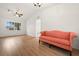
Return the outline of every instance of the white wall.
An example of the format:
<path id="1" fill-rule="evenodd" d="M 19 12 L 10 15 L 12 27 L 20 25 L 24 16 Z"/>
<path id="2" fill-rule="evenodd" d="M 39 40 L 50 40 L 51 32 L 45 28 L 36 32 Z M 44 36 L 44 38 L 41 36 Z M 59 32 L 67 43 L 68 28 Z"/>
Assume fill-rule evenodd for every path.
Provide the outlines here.
<path id="1" fill-rule="evenodd" d="M 0 23 L 1 21 L 0 28 L 0 37 L 9 36 L 21 35 L 25 34 L 25 22 L 20 19 L 6 19 L 8 18 L 2 19 L 0 17 Z M 9 21 L 21 23 L 21 28 L 20 29 L 22 30 L 8 30 L 6 27 L 6 22 Z"/>
<path id="2" fill-rule="evenodd" d="M 23 17 L 20 18 L 12 15 L 12 12 L 10 15 L 7 10 L 8 9 L 2 8 L 0 6 L 0 37 L 9 36 L 22 35 L 26 34 L 25 33 L 26 28 L 25 27 L 25 20 L 24 22 L 25 18 L 24 20 Z M 7 21 L 9 21 L 21 23 L 21 30 L 15 30 L 11 31 L 13 30 L 8 30 L 5 25 Z"/>
<path id="3" fill-rule="evenodd" d="M 79 4 L 59 4 L 57 5 L 52 7 L 52 5 L 50 8 L 44 9 L 44 10 L 40 12 L 40 15 L 42 23 L 42 31 L 49 30 L 57 29 L 67 31 L 71 31 L 76 32 L 78 37 L 74 40 L 73 47 L 79 49 L 79 26 L 78 28 L 79 22 Z"/>

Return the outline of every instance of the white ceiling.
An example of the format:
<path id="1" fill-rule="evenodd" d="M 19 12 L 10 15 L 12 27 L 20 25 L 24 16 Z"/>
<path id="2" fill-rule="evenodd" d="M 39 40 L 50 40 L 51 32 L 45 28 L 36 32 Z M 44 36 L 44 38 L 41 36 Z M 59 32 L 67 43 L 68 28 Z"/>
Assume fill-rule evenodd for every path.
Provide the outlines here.
<path id="1" fill-rule="evenodd" d="M 0 3 L 0 11 L 1 9 L 0 14 L 3 14 L 5 13 L 5 11 L 8 12 L 8 9 L 19 9 L 23 10 L 23 18 L 27 19 L 28 17 L 32 15 L 32 14 L 44 9 L 50 6 L 53 6 L 57 4 L 55 3 L 41 3 L 41 7 L 40 8 L 33 6 L 33 3 Z M 7 15 L 9 14 L 5 14 Z M 4 13 L 3 13 L 3 12 L 4 12 Z"/>

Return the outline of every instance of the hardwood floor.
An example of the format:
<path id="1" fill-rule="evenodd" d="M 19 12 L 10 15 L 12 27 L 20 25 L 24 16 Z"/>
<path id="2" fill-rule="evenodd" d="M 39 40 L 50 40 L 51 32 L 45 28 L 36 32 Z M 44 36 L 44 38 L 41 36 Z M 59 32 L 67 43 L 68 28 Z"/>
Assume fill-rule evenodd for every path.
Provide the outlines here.
<path id="1" fill-rule="evenodd" d="M 53 46 L 50 48 L 49 49 L 48 44 L 40 42 L 42 43 L 40 45 L 38 41 L 40 40 L 35 38 L 34 38 L 30 36 L 17 36 L 15 37 L 10 37 L 4 38 L 0 38 L 0 56 L 66 56 L 70 54 L 66 51 L 62 49 L 58 48 L 54 46 Z M 77 50 L 73 50 L 73 55 L 79 55 L 79 52 Z"/>

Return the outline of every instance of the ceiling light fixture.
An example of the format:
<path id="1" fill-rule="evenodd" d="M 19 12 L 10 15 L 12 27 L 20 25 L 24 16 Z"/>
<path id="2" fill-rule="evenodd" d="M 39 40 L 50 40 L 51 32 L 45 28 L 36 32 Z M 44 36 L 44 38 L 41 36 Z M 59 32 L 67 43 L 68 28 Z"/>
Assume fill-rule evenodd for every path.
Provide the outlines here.
<path id="1" fill-rule="evenodd" d="M 37 7 L 41 7 L 41 4 L 39 3 L 33 3 L 33 5 Z"/>
<path id="2" fill-rule="evenodd" d="M 8 12 L 12 13 L 16 16 L 21 17 L 23 16 L 22 12 L 23 11 L 19 9 L 15 10 L 8 9 Z"/>

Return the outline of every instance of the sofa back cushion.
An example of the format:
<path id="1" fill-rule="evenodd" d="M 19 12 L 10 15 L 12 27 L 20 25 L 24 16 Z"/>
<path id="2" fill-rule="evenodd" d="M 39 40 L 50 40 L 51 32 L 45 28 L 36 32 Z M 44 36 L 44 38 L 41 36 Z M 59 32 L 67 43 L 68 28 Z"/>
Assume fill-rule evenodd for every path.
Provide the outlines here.
<path id="1" fill-rule="evenodd" d="M 39 33 L 41 33 L 41 36 L 45 36 L 47 31 L 43 31 Z"/>
<path id="2" fill-rule="evenodd" d="M 59 38 L 65 39 L 69 40 L 69 32 L 66 32 L 54 30 L 52 31 L 48 31 L 46 32 L 46 36 L 49 36 Z"/>

